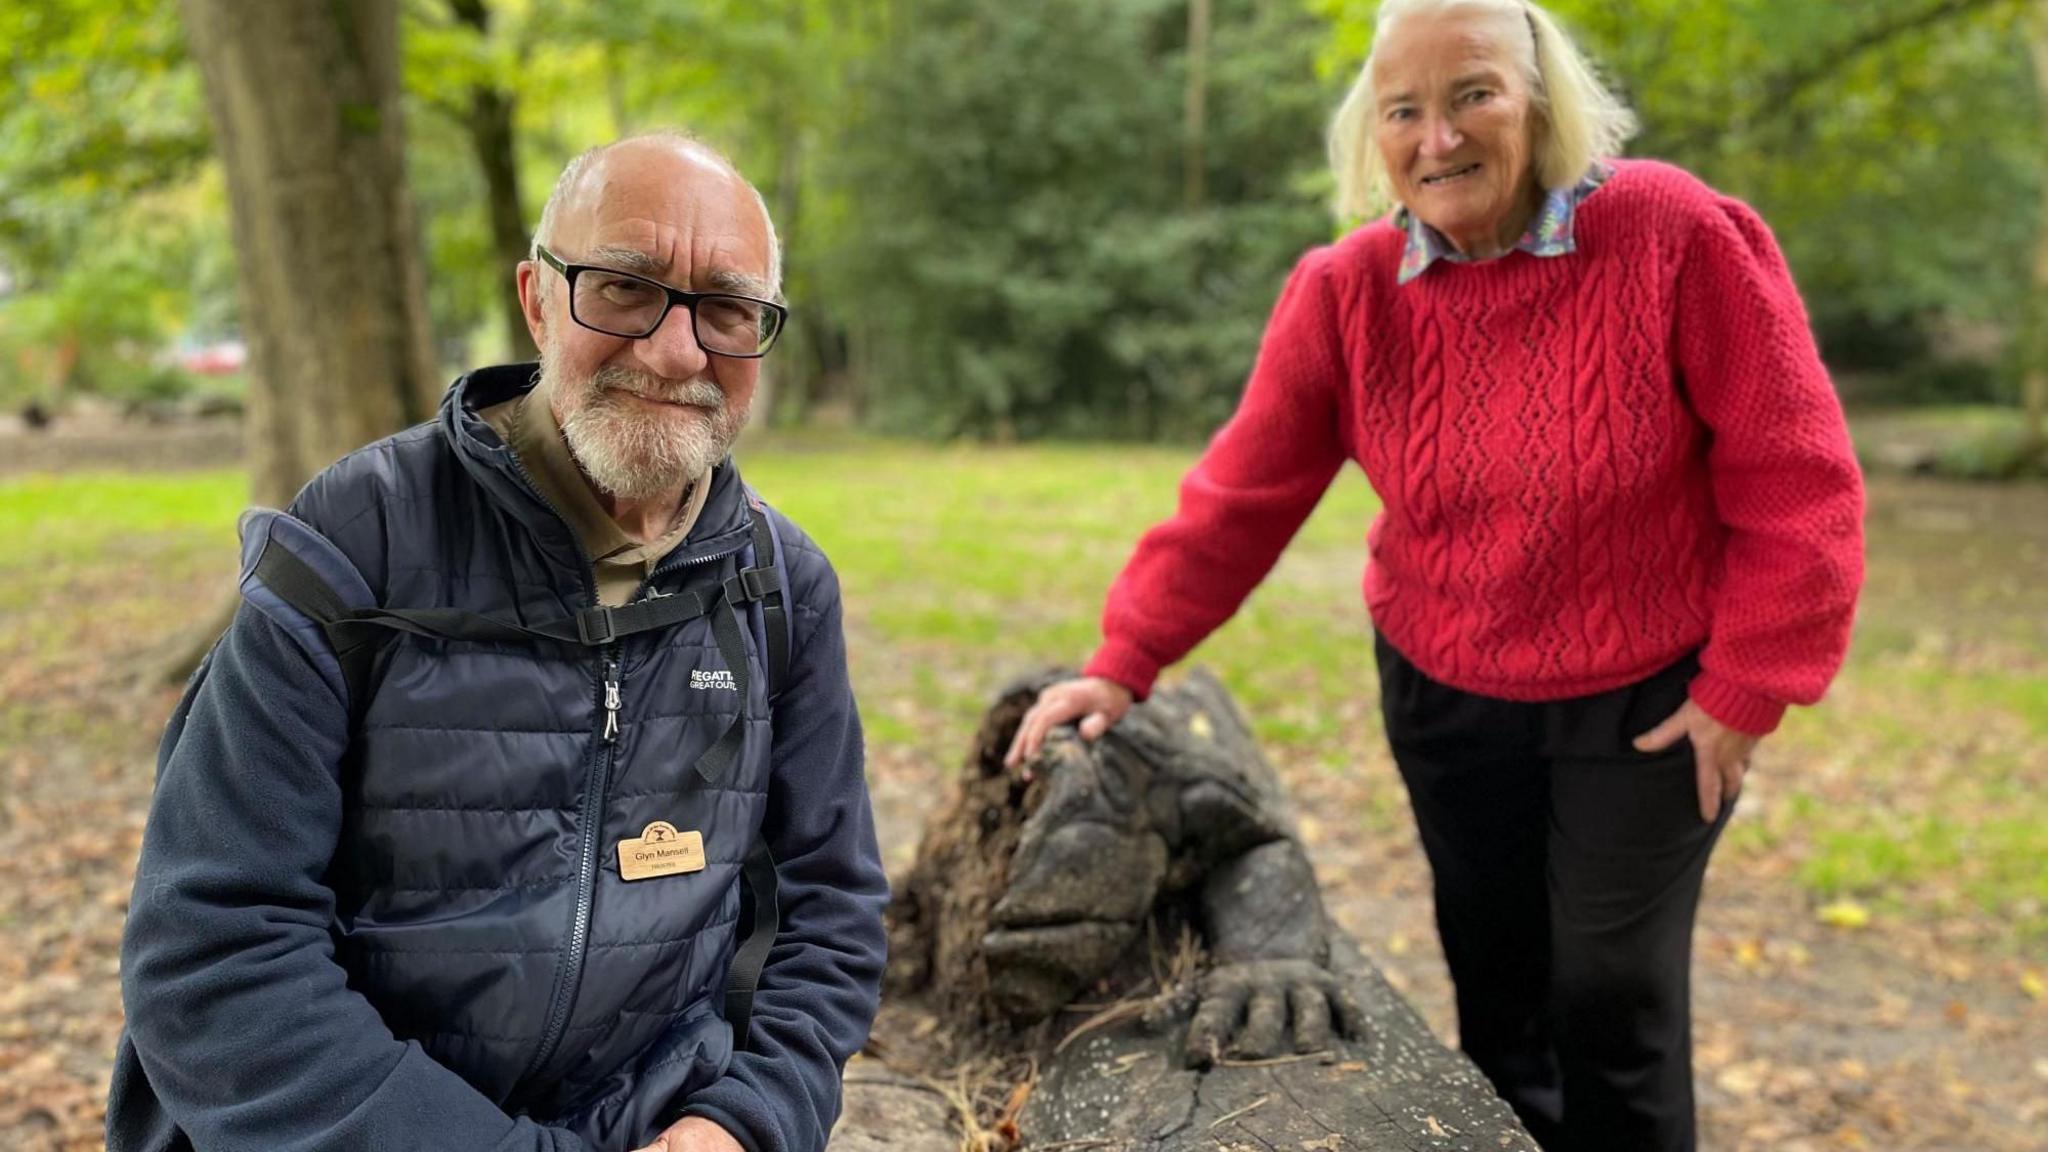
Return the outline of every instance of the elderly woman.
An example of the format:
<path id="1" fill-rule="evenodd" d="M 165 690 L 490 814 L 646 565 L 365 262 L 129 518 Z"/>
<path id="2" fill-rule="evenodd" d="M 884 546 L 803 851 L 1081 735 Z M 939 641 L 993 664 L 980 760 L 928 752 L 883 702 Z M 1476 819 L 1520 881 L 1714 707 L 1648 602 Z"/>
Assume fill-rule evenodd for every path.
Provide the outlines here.
<path id="1" fill-rule="evenodd" d="M 1363 595 L 1376 630 L 1384 725 L 1433 871 L 1438 927 L 1456 989 L 1461 1044 L 1547 1148 L 1637 1152 L 1694 1147 L 1689 1011 L 1689 948 L 1703 873 L 1755 747 L 1791 703 L 1814 703 L 1842 662 L 1861 575 L 1861 485 L 1843 420 L 1783 258 L 1755 212 L 1667 164 L 1612 159 L 1634 124 L 1549 14 L 1524 0 L 1386 0 L 1371 55 L 1331 130 L 1341 214 L 1356 219 L 1391 197 L 1399 210 L 1303 257 L 1282 291 L 1241 405 L 1182 484 L 1178 512 L 1145 536 L 1108 595 L 1102 643 L 1081 677 L 1047 689 L 1020 728 L 1011 761 L 1034 756 L 1052 727 L 1078 720 L 1082 737 L 1097 738 L 1176 661 L 1228 618 L 1269 569 L 1347 458 L 1359 462 L 1384 504 L 1369 532 Z"/>

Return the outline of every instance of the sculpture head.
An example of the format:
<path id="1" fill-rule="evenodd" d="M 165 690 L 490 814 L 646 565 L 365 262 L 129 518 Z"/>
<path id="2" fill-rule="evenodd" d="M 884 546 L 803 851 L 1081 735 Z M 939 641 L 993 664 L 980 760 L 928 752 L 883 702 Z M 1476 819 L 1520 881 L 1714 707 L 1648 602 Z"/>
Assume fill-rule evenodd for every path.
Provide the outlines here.
<path id="1" fill-rule="evenodd" d="M 1170 850 L 1146 803 L 1152 782 L 1148 766 L 1135 758 L 1117 755 L 1114 736 L 1089 747 L 1070 734 L 1052 740 L 1030 766 L 1035 780 L 1025 792 L 1024 821 L 1004 894 L 990 913 L 990 929 L 982 943 L 991 1001 L 1012 1020 L 1033 1021 L 1049 1016 L 1108 973 L 1139 935 L 1167 876 Z M 988 731 L 979 746 L 995 749 L 996 767 L 1023 710 L 1051 677 L 1036 678 L 1005 693 L 1004 702 L 1021 701 L 1020 708 L 996 708 Z"/>

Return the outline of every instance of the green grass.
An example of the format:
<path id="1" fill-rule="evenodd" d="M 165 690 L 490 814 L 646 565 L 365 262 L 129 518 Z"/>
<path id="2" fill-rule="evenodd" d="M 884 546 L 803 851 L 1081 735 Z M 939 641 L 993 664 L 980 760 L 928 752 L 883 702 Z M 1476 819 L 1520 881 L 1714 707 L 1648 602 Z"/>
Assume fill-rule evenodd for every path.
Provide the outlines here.
<path id="1" fill-rule="evenodd" d="M 1898 517 L 1872 519 L 1872 581 L 1851 660 L 1824 708 L 1797 710 L 1766 747 L 1758 794 L 1769 799 L 1732 828 L 1724 853 L 1739 875 L 1789 875 L 1814 901 L 1852 896 L 1899 917 L 1990 917 L 2021 942 L 2048 937 L 2048 866 L 2039 845 L 2048 813 L 2048 628 L 2015 625 L 2048 616 L 2048 589 L 2020 575 L 2028 567 L 2005 531 L 1945 536 Z M 872 745 L 933 766 L 957 764 L 972 723 L 1004 680 L 1049 664 L 1076 664 L 1096 643 L 1103 595 L 1143 528 L 1169 513 L 1191 450 L 1092 446 L 952 448 L 843 438 L 770 440 L 748 449 L 749 480 L 808 529 L 835 561 L 846 593 L 853 669 Z M 246 500 L 239 472 L 18 477 L 0 484 L 0 658 L 73 660 L 89 605 L 104 635 L 167 631 L 165 587 L 202 588 L 234 567 L 233 520 Z M 1359 594 L 1364 531 L 1377 503 L 1356 471 L 1347 469 L 1274 571 L 1235 618 L 1192 657 L 1225 677 L 1273 759 L 1299 788 L 1354 777 L 1368 757 L 1383 761 L 1368 627 Z M 1392 787 L 1348 788 L 1332 794 L 1360 798 L 1315 814 L 1327 825 L 1353 820 L 1377 837 L 1406 820 Z M 16 722 L 0 725 L 0 744 L 41 739 Z"/>
<path id="2" fill-rule="evenodd" d="M 248 479 L 241 471 L 213 471 L 200 473 L 31 475 L 0 480 L 0 538 L 9 544 L 0 554 L 0 573 L 73 561 L 104 562 L 124 541 L 167 539 L 207 543 L 232 539 L 233 520 L 247 503 Z"/>
<path id="3" fill-rule="evenodd" d="M 998 685 L 976 669 L 1015 673 L 1046 664 L 1077 664 L 1097 642 L 1103 595 L 1143 529 L 1172 511 L 1179 478 L 1193 458 L 1187 450 L 1134 447 L 939 448 L 900 444 L 870 445 L 824 451 L 759 449 L 744 462 L 751 483 L 808 530 L 833 559 L 849 599 L 873 636 L 932 670 L 953 672 L 929 686 L 953 716 L 977 714 Z M 1325 702 L 1362 689 L 1370 666 L 1369 633 L 1358 591 L 1365 529 L 1377 504 L 1361 476 L 1347 469 L 1305 527 L 1282 564 L 1232 621 L 1192 657 L 1225 675 L 1267 742 L 1326 746 L 1344 737 Z"/>

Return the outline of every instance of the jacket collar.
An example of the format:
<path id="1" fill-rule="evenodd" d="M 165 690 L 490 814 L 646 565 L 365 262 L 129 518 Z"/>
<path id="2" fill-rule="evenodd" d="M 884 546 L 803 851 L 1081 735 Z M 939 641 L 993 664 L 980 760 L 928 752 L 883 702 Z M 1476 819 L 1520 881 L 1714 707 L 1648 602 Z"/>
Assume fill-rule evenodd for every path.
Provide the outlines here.
<path id="1" fill-rule="evenodd" d="M 500 505 L 535 532 L 550 549 L 581 558 L 581 549 L 569 524 L 540 497 L 513 451 L 479 414 L 481 410 L 528 393 L 538 380 L 538 364 L 526 362 L 477 369 L 458 378 L 444 394 L 437 419 L 442 436 L 468 474 Z M 735 463 L 729 455 L 713 469 L 704 507 L 684 541 L 662 561 L 658 571 L 734 550 L 748 541 L 750 529 L 746 492 Z"/>

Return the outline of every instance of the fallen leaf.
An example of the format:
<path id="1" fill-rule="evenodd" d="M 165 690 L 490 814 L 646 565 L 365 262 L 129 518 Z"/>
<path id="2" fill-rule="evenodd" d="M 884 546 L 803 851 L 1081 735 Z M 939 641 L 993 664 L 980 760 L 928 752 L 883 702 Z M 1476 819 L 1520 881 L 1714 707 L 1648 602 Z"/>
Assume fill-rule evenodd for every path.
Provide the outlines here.
<path id="1" fill-rule="evenodd" d="M 1298 831 L 1304 843 L 1312 847 L 1316 846 L 1322 843 L 1326 837 L 1324 827 L 1321 821 L 1310 815 L 1302 815 L 1298 821 Z"/>
<path id="2" fill-rule="evenodd" d="M 1763 1061 L 1749 1061 L 1725 1069 L 1715 1079 L 1716 1086 L 1731 1095 L 1742 1098 L 1754 1098 L 1763 1083 L 1766 1069 Z"/>
<path id="3" fill-rule="evenodd" d="M 2048 998 L 2048 984 L 2039 972 L 2031 969 L 2024 972 L 2020 978 L 2019 985 L 2023 993 L 2036 1003 Z"/>
<path id="4" fill-rule="evenodd" d="M 1859 929 L 1868 925 L 1871 919 L 1871 913 L 1862 904 L 1849 900 L 1838 900 L 1823 906 L 1817 911 L 1817 917 L 1821 922 L 1837 928 Z"/>

